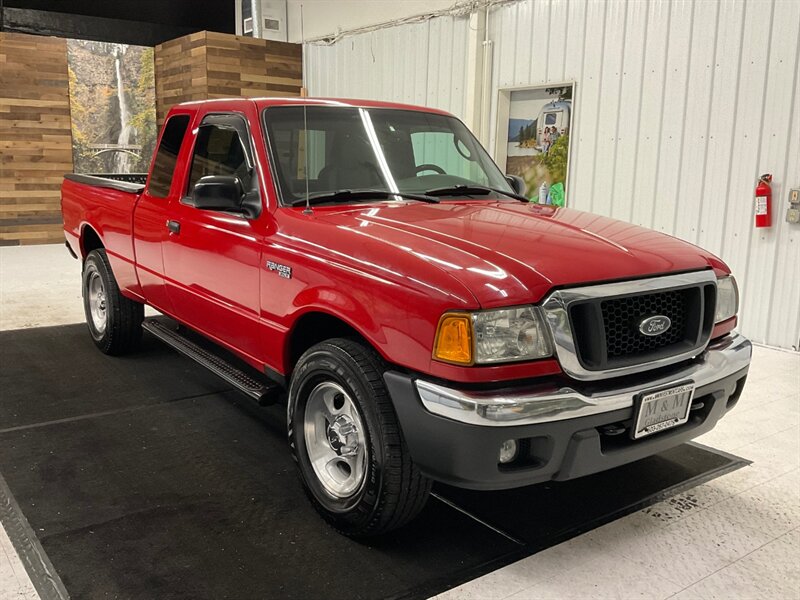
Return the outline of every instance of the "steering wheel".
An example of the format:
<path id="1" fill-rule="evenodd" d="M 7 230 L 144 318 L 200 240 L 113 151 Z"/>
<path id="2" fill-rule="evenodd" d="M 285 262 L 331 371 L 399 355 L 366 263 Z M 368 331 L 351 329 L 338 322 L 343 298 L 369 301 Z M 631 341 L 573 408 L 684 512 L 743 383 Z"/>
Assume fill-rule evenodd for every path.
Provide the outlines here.
<path id="1" fill-rule="evenodd" d="M 427 171 L 431 171 L 445 176 L 446 172 L 442 168 L 434 164 L 422 164 L 415 167 L 415 176 L 421 172 Z"/>

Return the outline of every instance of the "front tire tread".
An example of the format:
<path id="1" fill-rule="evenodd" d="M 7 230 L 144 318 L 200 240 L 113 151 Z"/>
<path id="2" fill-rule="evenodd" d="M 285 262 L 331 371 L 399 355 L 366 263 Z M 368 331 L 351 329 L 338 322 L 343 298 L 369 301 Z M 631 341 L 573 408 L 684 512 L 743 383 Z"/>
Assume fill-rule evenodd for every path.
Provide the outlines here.
<path id="1" fill-rule="evenodd" d="M 402 435 L 393 405 L 383 380 L 383 375 L 387 367 L 375 350 L 356 340 L 347 338 L 333 338 L 312 347 L 298 360 L 298 366 L 316 352 L 325 351 L 338 356 L 350 363 L 368 386 L 368 395 L 379 424 L 379 435 L 374 436 L 373 443 L 381 443 L 381 453 L 384 458 L 379 474 L 381 478 L 378 500 L 372 509 L 368 522 L 357 525 L 330 514 L 310 492 L 312 500 L 329 523 L 341 533 L 354 537 L 365 537 L 379 535 L 401 527 L 416 517 L 426 504 L 433 483 L 421 474 L 411 458 Z M 292 443 L 293 451 L 297 450 Z"/>

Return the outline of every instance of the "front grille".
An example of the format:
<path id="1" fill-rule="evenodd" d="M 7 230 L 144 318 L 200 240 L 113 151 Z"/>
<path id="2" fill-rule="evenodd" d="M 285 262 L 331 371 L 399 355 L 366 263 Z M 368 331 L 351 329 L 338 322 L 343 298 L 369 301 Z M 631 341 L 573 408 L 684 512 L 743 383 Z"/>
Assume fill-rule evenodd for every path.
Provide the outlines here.
<path id="1" fill-rule="evenodd" d="M 716 289 L 713 284 L 703 284 L 654 292 L 608 297 L 593 298 L 570 304 L 569 315 L 578 360 L 586 370 L 607 370 L 645 363 L 659 359 L 679 355 L 701 347 L 709 338 L 713 322 Z M 669 329 L 660 335 L 648 336 L 641 333 L 640 326 L 643 320 L 658 315 L 668 317 L 671 322 Z"/>
<path id="2" fill-rule="evenodd" d="M 686 337 L 687 316 L 689 312 L 692 290 L 684 289 L 601 301 L 601 308 L 606 341 L 607 357 L 613 359 L 639 353 L 645 353 L 680 342 Z M 670 328 L 663 334 L 656 336 L 646 336 L 639 331 L 639 325 L 643 319 L 656 315 L 667 316 L 671 322 Z"/>

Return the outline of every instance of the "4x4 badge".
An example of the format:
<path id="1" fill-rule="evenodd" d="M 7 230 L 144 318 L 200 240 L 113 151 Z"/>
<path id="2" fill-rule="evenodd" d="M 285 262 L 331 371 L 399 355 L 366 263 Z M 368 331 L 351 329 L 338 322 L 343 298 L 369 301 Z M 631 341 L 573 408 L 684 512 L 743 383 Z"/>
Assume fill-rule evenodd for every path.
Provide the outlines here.
<path id="1" fill-rule="evenodd" d="M 670 318 L 664 315 L 655 315 L 642 320 L 639 325 L 639 331 L 646 336 L 657 336 L 666 332 L 671 326 L 671 322 Z"/>
<path id="2" fill-rule="evenodd" d="M 273 262 L 274 261 L 266 261 L 266 268 L 271 271 L 276 271 L 279 276 L 287 279 L 291 279 L 292 275 L 292 268 L 288 266 Z"/>

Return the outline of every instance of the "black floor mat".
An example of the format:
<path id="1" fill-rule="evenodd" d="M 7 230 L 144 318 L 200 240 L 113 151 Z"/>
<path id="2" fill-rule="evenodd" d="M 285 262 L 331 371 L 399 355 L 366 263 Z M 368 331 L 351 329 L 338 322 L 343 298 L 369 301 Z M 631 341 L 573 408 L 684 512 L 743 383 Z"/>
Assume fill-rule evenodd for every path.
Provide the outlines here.
<path id="1" fill-rule="evenodd" d="M 674 489 L 689 481 L 695 485 L 710 478 L 702 476 L 707 473 L 713 476 L 738 468 L 740 459 L 693 444 L 685 444 L 657 455 L 601 473 L 566 482 L 554 482 L 516 489 L 486 493 L 441 486 L 435 491 L 465 510 L 526 544 L 534 552 L 594 528 L 674 494 Z"/>
<path id="2" fill-rule="evenodd" d="M 741 466 L 740 460 L 689 444 L 628 466 L 581 480 L 492 493 L 476 493 L 438 485 L 423 514 L 407 528 L 364 544 L 341 537 L 319 519 L 305 498 L 286 447 L 282 408 L 257 409 L 201 368 L 148 338 L 143 351 L 125 358 L 105 357 L 94 348 L 83 325 L 0 332 L 0 472 L 72 598 L 345 598 L 426 597 L 608 521 L 700 481 Z"/>

